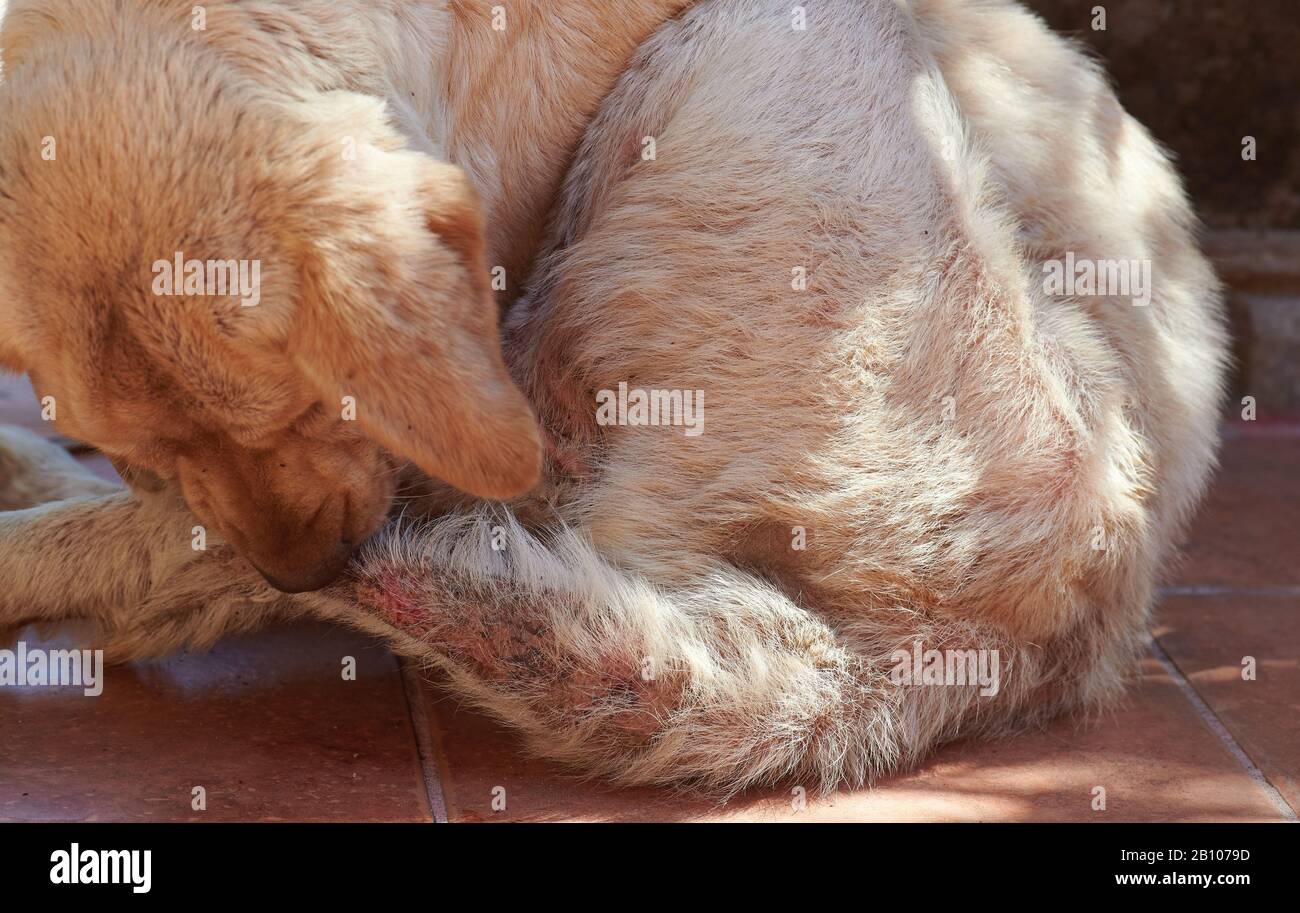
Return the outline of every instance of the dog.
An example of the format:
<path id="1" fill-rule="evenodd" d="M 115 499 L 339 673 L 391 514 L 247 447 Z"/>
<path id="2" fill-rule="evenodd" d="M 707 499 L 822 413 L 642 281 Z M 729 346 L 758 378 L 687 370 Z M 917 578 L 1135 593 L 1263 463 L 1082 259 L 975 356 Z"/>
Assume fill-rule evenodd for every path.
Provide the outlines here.
<path id="1" fill-rule="evenodd" d="M 118 661 L 201 647 L 278 618 L 323 617 L 379 636 L 443 676 L 455 693 L 518 730 L 531 751 L 613 781 L 731 792 L 784 780 L 832 790 L 908 767 L 954 736 L 999 734 L 1114 701 L 1145 645 L 1155 591 L 1213 469 L 1227 355 L 1221 288 L 1195 243 L 1196 221 L 1167 155 L 1120 106 L 1099 68 L 1012 0 L 695 0 L 517 0 L 513 2 L 288 0 L 12 0 L 0 34 L 0 364 L 29 375 L 57 429 L 113 457 L 129 491 L 90 477 L 56 447 L 14 429 L 0 437 L 0 623 L 92 619 Z M 259 264 L 260 287 L 243 299 L 202 280 L 230 262 Z"/>

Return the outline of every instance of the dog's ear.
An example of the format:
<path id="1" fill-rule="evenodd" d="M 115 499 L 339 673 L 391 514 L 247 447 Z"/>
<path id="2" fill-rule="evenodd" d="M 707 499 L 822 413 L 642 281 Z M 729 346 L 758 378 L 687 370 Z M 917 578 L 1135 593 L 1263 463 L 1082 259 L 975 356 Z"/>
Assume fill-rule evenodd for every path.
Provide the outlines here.
<path id="1" fill-rule="evenodd" d="M 509 375 L 502 357 L 496 304 L 489 289 L 480 201 L 462 170 L 417 152 L 370 147 L 357 150 L 351 187 L 331 200 L 315 199 L 312 219 L 301 228 L 311 239 L 303 259 L 301 301 L 291 349 L 301 370 L 325 397 L 325 405 L 351 411 L 367 436 L 430 474 L 476 496 L 499 499 L 521 494 L 537 483 L 541 464 L 540 432 L 530 406 Z"/>
<path id="2" fill-rule="evenodd" d="M 0 372 L 24 373 L 27 369 L 20 360 L 18 347 L 16 322 L 19 297 L 6 281 L 5 267 L 2 254 L 0 254 Z M 0 243 L 3 243 L 3 222 L 0 221 Z M 0 220 L 3 220 L 4 214 L 0 211 Z"/>
<path id="3" fill-rule="evenodd" d="M 17 349 L 13 344 L 14 333 L 7 323 L 7 319 L 10 315 L 5 312 L 6 307 L 12 306 L 12 302 L 4 300 L 0 297 L 0 373 L 8 372 L 20 374 L 25 372 L 26 368 L 20 362 Z M 4 288 L 0 285 L 0 296 L 4 295 Z"/>
<path id="4" fill-rule="evenodd" d="M 27 370 L 19 359 L 17 349 L 11 349 L 7 337 L 7 332 L 4 325 L 3 314 L 0 314 L 0 373 L 7 373 L 22 374 Z"/>

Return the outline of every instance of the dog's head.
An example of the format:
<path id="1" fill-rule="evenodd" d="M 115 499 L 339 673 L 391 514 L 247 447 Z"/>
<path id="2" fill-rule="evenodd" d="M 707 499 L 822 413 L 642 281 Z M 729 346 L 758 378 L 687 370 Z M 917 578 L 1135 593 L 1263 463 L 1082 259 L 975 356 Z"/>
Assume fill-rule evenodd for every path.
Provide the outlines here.
<path id="1" fill-rule="evenodd" d="M 540 443 L 534 417 L 503 365 L 486 269 L 479 203 L 460 170 L 405 147 L 377 100 L 348 92 L 271 93 L 186 36 L 136 30 L 106 21 L 52 27 L 37 14 L 6 23 L 0 105 L 0 366 L 28 373 L 61 431 L 96 446 L 115 459 L 134 488 L 176 484 L 199 520 L 218 531 L 273 584 L 290 592 L 321 587 L 341 571 L 354 547 L 380 524 L 391 503 L 397 466 L 407 461 L 473 495 L 501 499 L 529 490 L 540 472 Z"/>

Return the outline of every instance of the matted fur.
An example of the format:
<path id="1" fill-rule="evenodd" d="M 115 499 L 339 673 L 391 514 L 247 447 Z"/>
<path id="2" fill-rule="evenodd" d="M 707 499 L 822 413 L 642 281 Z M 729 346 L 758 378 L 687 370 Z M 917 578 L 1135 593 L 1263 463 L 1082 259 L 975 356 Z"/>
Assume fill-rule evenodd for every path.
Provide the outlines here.
<path id="1" fill-rule="evenodd" d="M 277 46 L 243 65 L 263 89 L 350 91 L 384 98 L 389 121 L 420 151 L 463 167 L 484 203 L 486 263 L 508 266 L 506 361 L 551 442 L 542 485 L 503 505 L 475 502 L 432 484 L 368 544 L 343 581 L 293 598 L 271 592 L 229 547 L 189 551 L 189 519 L 171 492 L 64 502 L 0 514 L 0 577 L 18 582 L 0 597 L 0 619 L 97 617 L 118 659 L 201 645 L 275 617 L 314 615 L 356 625 L 441 671 L 457 692 L 519 730 L 535 752 L 623 782 L 690 785 L 725 792 L 786 777 L 828 788 L 907 766 L 956 734 L 1002 731 L 1113 698 L 1144 641 L 1156 582 L 1202 492 L 1216 449 L 1215 417 L 1226 355 L 1219 286 L 1192 239 L 1194 220 L 1167 157 L 1117 103 L 1100 72 L 1075 49 L 1009 0 L 833 0 L 809 5 L 807 32 L 791 29 L 789 4 L 764 0 L 623 4 L 512 3 L 508 38 L 490 30 L 488 3 L 285 4 L 270 1 L 229 4 L 277 26 L 245 34 L 231 17 L 207 39 L 211 52 L 236 57 L 245 38 Z M 705 432 L 695 438 L 673 427 L 603 427 L 594 422 L 595 392 L 619 386 L 705 391 Z M 1041 264 L 1066 255 L 1153 261 L 1152 302 L 1046 295 Z M 998 650 L 1002 688 L 991 698 L 970 687 L 899 686 L 890 681 L 891 654 L 920 640 L 927 649 Z M 74 584 L 57 578 L 74 556 L 92 567 Z"/>

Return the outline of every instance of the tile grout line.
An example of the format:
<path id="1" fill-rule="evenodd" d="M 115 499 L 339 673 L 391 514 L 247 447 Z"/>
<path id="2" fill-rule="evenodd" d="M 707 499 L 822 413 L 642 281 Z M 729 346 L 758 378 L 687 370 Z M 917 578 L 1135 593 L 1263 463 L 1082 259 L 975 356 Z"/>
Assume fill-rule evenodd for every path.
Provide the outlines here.
<path id="1" fill-rule="evenodd" d="M 1232 585 L 1186 585 L 1160 587 L 1157 594 L 1162 597 L 1175 596 L 1201 596 L 1218 597 L 1222 596 L 1245 597 L 1277 597 L 1300 596 L 1300 585 L 1287 585 L 1263 587 L 1244 587 Z"/>
<path id="2" fill-rule="evenodd" d="M 436 823 L 445 824 L 449 821 L 431 733 L 431 724 L 423 696 L 423 684 L 418 671 L 412 662 L 400 655 L 395 657 L 400 668 L 404 694 L 408 708 L 409 718 L 413 728 L 420 769 L 431 814 Z"/>
<path id="3" fill-rule="evenodd" d="M 1167 653 L 1156 636 L 1152 636 L 1151 641 L 1154 654 L 1179 687 L 1203 721 L 1263 791 L 1278 811 L 1289 821 L 1299 821 L 1300 817 L 1276 788 L 1255 764 Z"/>
<path id="4" fill-rule="evenodd" d="M 1225 441 L 1250 440 L 1290 440 L 1300 437 L 1300 426 L 1290 422 L 1257 429 L 1248 429 L 1230 426 L 1221 428 L 1221 439 Z"/>

